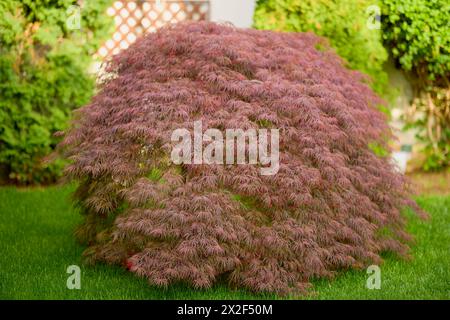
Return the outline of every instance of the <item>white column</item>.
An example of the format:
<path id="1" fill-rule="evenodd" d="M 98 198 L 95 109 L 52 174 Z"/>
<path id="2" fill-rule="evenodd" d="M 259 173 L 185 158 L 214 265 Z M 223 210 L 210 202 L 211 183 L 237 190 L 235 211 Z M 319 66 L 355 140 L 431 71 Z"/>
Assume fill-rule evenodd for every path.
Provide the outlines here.
<path id="1" fill-rule="evenodd" d="M 253 22 L 253 14 L 255 6 L 255 0 L 210 0 L 210 20 L 216 22 L 230 22 L 237 27 L 248 28 L 252 26 Z"/>

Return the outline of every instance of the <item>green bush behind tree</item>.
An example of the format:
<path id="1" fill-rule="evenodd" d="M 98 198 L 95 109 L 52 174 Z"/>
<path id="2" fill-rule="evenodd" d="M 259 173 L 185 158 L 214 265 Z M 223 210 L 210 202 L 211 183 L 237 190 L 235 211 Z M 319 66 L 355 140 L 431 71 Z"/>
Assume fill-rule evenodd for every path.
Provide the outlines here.
<path id="1" fill-rule="evenodd" d="M 423 150 L 425 155 L 424 170 L 431 170 L 448 168 L 450 161 L 450 18 L 450 2 L 446 0 L 382 0 L 382 10 L 383 32 L 386 47 L 389 49 L 397 64 L 411 76 L 414 92 L 414 100 L 407 115 L 409 127 L 414 127 L 418 129 L 418 137 L 424 144 Z"/>
<path id="2" fill-rule="evenodd" d="M 94 91 L 95 80 L 88 71 L 93 55 L 112 29 L 112 21 L 105 13 L 111 0 L 83 1 L 81 8 L 73 7 L 78 2 L 69 0 L 21 0 L 1 0 L 0 5 L 0 173 L 3 181 L 21 184 L 53 182 L 60 174 L 63 164 L 59 160 L 47 165 L 42 159 L 51 152 L 57 142 L 54 132 L 65 129 L 72 110 L 88 102 Z M 77 28 L 77 12 L 79 12 L 81 30 Z"/>
<path id="3" fill-rule="evenodd" d="M 380 0 L 376 1 L 358 0 L 258 0 L 253 22 L 256 28 L 285 31 L 310 31 L 327 38 L 338 54 L 347 61 L 349 67 L 364 72 L 372 78 L 372 89 L 391 101 L 394 93 L 387 88 L 387 75 L 383 67 L 389 53 L 397 64 L 410 78 L 414 91 L 414 101 L 406 113 L 407 129 L 413 127 L 418 129 L 418 139 L 423 142 L 425 159 L 422 167 L 426 170 L 448 169 L 450 162 L 450 22 L 449 16 L 450 6 L 449 0 Z M 367 10 L 374 5 L 380 8 L 381 30 L 369 28 L 367 24 L 373 22 L 373 12 Z"/>

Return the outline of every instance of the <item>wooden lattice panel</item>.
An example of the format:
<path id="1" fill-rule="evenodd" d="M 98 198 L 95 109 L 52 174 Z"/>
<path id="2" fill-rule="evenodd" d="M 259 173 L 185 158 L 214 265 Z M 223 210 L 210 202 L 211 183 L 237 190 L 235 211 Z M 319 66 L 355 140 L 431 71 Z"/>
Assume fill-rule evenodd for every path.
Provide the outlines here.
<path id="1" fill-rule="evenodd" d="M 125 49 L 137 39 L 142 34 L 148 32 L 154 32 L 158 28 L 168 23 L 174 23 L 182 21 L 192 20 L 197 21 L 209 19 L 209 1 L 203 0 L 192 0 L 188 1 L 172 0 L 122 0 L 120 1 L 115 1 L 111 7 L 106 11 L 108 15 L 114 17 L 116 29 L 112 37 L 99 49 L 98 54 L 100 58 L 104 59 L 119 52 L 120 50 Z"/>

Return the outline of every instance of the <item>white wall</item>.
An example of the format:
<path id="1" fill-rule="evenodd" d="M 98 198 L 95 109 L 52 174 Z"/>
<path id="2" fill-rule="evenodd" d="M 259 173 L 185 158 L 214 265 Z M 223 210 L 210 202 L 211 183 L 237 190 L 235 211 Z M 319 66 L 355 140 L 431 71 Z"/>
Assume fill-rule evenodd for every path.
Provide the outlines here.
<path id="1" fill-rule="evenodd" d="M 210 0 L 210 20 L 216 22 L 230 22 L 237 27 L 248 28 L 253 24 L 253 13 L 255 5 L 255 0 Z"/>

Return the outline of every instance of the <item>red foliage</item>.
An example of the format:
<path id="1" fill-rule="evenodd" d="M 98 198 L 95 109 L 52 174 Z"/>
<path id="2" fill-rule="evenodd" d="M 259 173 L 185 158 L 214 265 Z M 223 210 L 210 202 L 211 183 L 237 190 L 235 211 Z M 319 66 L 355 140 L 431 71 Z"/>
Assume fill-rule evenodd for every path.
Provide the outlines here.
<path id="1" fill-rule="evenodd" d="M 153 284 L 164 285 L 181 280 L 198 287 L 209 287 L 219 275 L 225 275 L 231 284 L 257 291 L 284 293 L 305 288 L 312 277 L 332 276 L 336 270 L 361 267 L 381 262 L 380 253 L 387 250 L 407 256 L 409 236 L 404 232 L 405 221 L 400 212 L 404 206 L 417 207 L 409 198 L 404 178 L 395 172 L 388 159 L 377 157 L 368 146 L 371 142 L 386 147 L 385 142 L 391 135 L 383 116 L 375 107 L 380 101 L 363 81 L 361 74 L 345 69 L 339 57 L 329 50 L 317 50 L 316 46 L 323 41 L 312 34 L 245 30 L 204 22 L 166 27 L 139 40 L 127 50 L 114 57 L 107 67 L 114 77 L 108 78 L 90 104 L 78 110 L 73 125 L 59 148 L 73 163 L 66 169 L 67 177 L 80 182 L 75 197 L 86 215 L 86 220 L 77 233 L 81 239 L 96 242 L 84 252 L 91 260 L 119 264 L 126 259 L 134 272 L 147 278 Z M 275 176 L 262 176 L 255 165 L 175 165 L 169 161 L 171 132 L 177 128 L 192 128 L 194 120 L 203 120 L 203 128 L 257 128 L 263 123 L 280 129 L 280 169 Z M 162 177 L 148 176 L 157 168 Z"/>
<path id="2" fill-rule="evenodd" d="M 128 270 L 132 270 L 133 266 L 133 263 L 131 261 L 127 260 L 126 260 L 124 264 L 126 269 Z"/>

